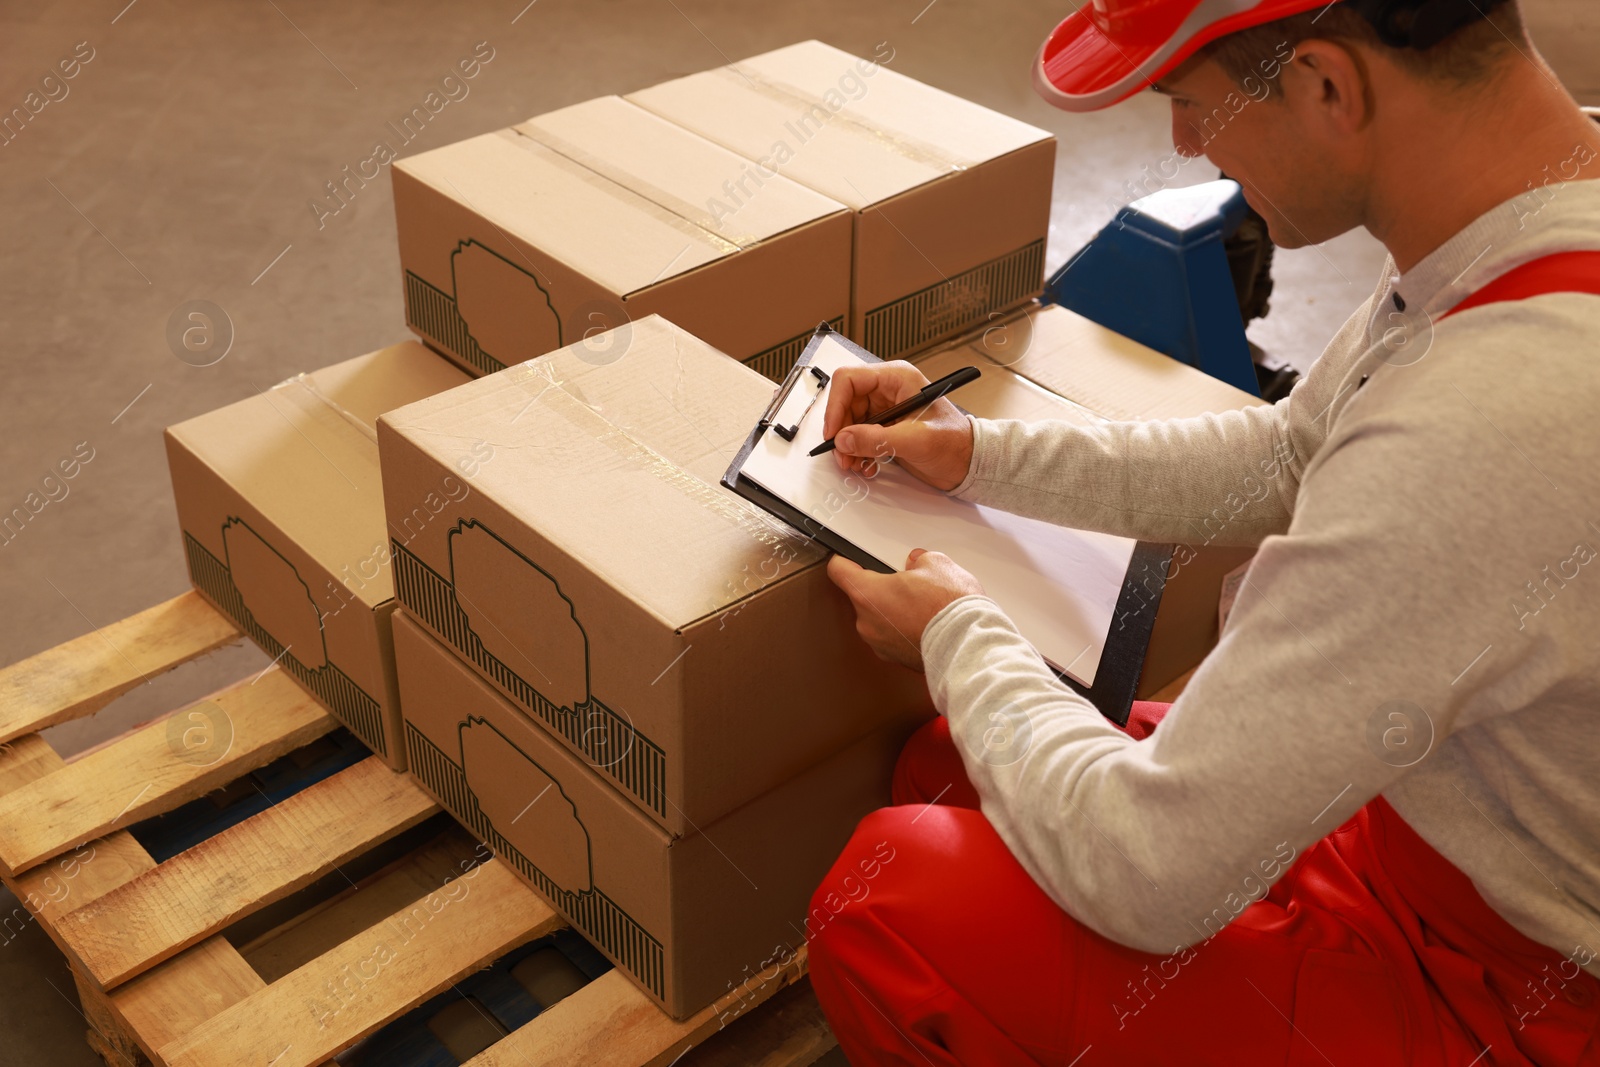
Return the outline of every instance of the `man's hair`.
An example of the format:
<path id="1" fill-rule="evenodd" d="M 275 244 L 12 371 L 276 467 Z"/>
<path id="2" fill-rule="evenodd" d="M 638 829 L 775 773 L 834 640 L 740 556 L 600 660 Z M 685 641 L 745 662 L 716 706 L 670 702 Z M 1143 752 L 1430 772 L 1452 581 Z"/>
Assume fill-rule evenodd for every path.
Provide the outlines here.
<path id="1" fill-rule="evenodd" d="M 1372 24 L 1347 3 L 1339 2 L 1315 12 L 1306 12 L 1235 32 L 1208 43 L 1198 51 L 1198 56 L 1214 59 L 1237 84 L 1260 75 L 1264 63 L 1286 46 L 1297 47 L 1305 40 L 1318 39 L 1361 44 L 1384 54 L 1414 75 L 1460 89 L 1483 81 L 1503 59 L 1529 47 L 1518 0 L 1507 0 L 1490 7 L 1491 0 L 1473 0 L 1475 6 L 1489 9 L 1487 16 L 1475 20 L 1426 50 L 1385 45 Z"/>

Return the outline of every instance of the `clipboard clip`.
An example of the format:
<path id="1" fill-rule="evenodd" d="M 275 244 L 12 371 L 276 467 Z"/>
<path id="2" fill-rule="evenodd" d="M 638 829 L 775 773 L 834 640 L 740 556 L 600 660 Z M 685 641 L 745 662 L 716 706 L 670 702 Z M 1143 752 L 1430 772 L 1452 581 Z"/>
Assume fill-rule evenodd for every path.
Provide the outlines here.
<path id="1" fill-rule="evenodd" d="M 785 441 L 792 441 L 797 434 L 799 426 L 829 382 L 830 376 L 818 367 L 796 363 L 791 369 L 784 382 L 777 390 L 758 424 L 760 428 L 771 428 Z"/>

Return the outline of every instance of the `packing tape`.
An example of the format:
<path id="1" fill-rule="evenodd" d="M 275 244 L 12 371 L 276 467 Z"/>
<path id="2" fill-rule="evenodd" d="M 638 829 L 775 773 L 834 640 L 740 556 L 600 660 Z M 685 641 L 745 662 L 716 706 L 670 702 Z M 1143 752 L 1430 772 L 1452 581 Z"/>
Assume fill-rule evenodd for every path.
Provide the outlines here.
<path id="1" fill-rule="evenodd" d="M 680 231 L 710 244 L 721 253 L 730 254 L 741 250 L 741 246 L 664 205 L 660 204 L 613 177 L 545 143 L 539 138 L 515 128 L 509 132 L 524 150 L 536 152 L 542 150 L 544 159 L 616 200 L 627 202 Z"/>
<path id="2" fill-rule="evenodd" d="M 608 162 L 537 124 L 537 120 L 529 120 L 513 128 L 519 133 L 543 145 L 547 148 L 627 189 L 700 228 L 711 238 L 732 245 L 727 251 L 752 247 L 764 239 L 750 233 L 730 232 L 702 207 L 696 207 L 638 176 Z"/>
<path id="3" fill-rule="evenodd" d="M 888 151 L 907 159 L 950 172 L 964 171 L 972 166 L 974 161 L 953 154 L 907 133 L 868 123 L 847 113 L 843 108 L 831 108 L 823 97 L 815 96 L 795 86 L 769 79 L 750 69 L 737 63 L 716 69 L 711 73 L 788 106 L 798 106 L 803 115 L 820 108 L 827 124 L 842 123 L 860 135 L 875 142 Z"/>
<path id="4" fill-rule="evenodd" d="M 755 542 L 773 549 L 788 548 L 790 563 L 797 569 L 824 555 L 824 550 L 811 540 L 765 512 L 719 486 L 707 482 L 673 462 L 609 418 L 556 376 L 555 360 L 550 355 L 512 366 L 502 373 L 522 388 L 533 400 L 561 405 L 561 412 L 580 425 L 590 428 L 592 438 L 606 445 L 634 467 L 647 472 L 749 535 Z"/>
<path id="5" fill-rule="evenodd" d="M 317 387 L 314 380 L 306 373 L 302 372 L 274 385 L 271 391 L 295 389 L 300 390 L 332 411 L 355 428 L 375 445 L 377 441 L 376 429 L 325 394 Z"/>

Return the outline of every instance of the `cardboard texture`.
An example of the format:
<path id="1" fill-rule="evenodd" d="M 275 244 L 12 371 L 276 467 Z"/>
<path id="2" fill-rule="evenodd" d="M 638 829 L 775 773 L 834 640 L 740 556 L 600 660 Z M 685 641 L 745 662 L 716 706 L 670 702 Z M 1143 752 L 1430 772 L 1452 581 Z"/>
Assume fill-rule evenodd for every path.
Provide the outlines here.
<path id="1" fill-rule="evenodd" d="M 370 748 L 397 769 L 404 769 L 389 620 L 395 605 L 380 483 L 375 423 L 380 413 L 467 382 L 469 377 L 418 342 L 407 342 L 290 379 L 262 393 L 166 429 L 165 441 L 188 565 L 195 588 L 236 623 Z"/>
<path id="2" fill-rule="evenodd" d="M 1190 416 L 1263 404 L 1262 400 L 1109 330 L 1063 307 L 1035 306 L 984 329 L 963 343 L 942 348 L 917 360 L 918 366 L 931 380 L 967 364 L 979 366 L 985 375 L 953 398 L 964 408 L 979 417 L 1033 419 L 1063 418 L 1086 426 L 1102 421 L 1149 420 Z M 1207 530 L 1197 523 L 1192 541 L 1175 545 L 1136 695 L 1143 700 L 1201 661 L 1217 641 L 1217 602 L 1225 575 L 1253 557 L 1254 549 L 1209 545 Z"/>
<path id="3" fill-rule="evenodd" d="M 877 731 L 688 836 L 671 836 L 423 629 L 403 610 L 396 614 L 394 632 L 412 773 L 439 802 L 488 845 L 670 1014 L 681 1019 L 758 974 L 775 956 L 796 951 L 808 935 L 807 902 L 863 815 L 888 803 L 893 764 L 912 727 L 908 723 Z"/>
<path id="4" fill-rule="evenodd" d="M 821 549 L 716 482 L 771 397 L 773 384 L 656 315 L 632 323 L 616 361 L 599 365 L 577 344 L 386 415 L 379 421 L 379 443 L 399 599 L 419 621 L 670 832 L 678 835 L 710 822 L 883 725 L 923 719 L 932 712 L 921 675 L 878 660 L 856 636 L 852 606 L 826 576 Z M 472 491 L 453 501 L 433 491 L 442 478 L 460 474 Z"/>
<path id="5" fill-rule="evenodd" d="M 836 201 L 778 175 L 765 180 L 760 196 L 732 211 L 718 206 L 747 167 L 741 157 L 615 96 L 609 95 L 394 162 L 393 186 L 408 325 L 475 375 L 494 372 L 656 312 L 770 377 L 781 378 L 819 321 L 842 323 L 849 310 L 850 214 Z"/>
<path id="6" fill-rule="evenodd" d="M 767 194 L 767 174 L 788 177 L 850 207 L 855 223 L 852 310 L 846 334 L 882 359 L 895 359 L 958 334 L 1038 295 L 1041 289 L 1056 145 L 1052 134 L 899 74 L 875 60 L 858 58 L 816 41 L 806 41 L 720 68 L 669 81 L 631 94 L 627 99 L 746 157 L 755 179 L 730 191 L 728 202 L 756 204 Z"/>

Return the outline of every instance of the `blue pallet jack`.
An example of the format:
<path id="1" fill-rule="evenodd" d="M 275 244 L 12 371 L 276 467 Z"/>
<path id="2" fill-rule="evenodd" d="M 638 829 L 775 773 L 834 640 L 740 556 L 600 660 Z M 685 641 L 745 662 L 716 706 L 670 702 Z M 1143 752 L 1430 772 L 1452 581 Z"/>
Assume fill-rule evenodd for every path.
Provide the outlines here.
<path id="1" fill-rule="evenodd" d="M 1292 383 L 1293 371 L 1271 368 L 1258 372 L 1246 334 L 1225 244 L 1251 213 L 1238 183 L 1224 179 L 1186 187 L 1161 190 L 1124 206 L 1108 224 L 1047 281 L 1041 302 L 1058 304 L 1127 337 L 1189 365 L 1254 396 L 1264 396 L 1263 382 L 1277 386 L 1266 391 L 1268 400 Z"/>

